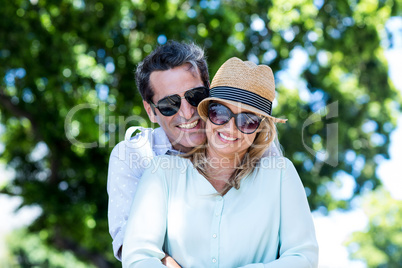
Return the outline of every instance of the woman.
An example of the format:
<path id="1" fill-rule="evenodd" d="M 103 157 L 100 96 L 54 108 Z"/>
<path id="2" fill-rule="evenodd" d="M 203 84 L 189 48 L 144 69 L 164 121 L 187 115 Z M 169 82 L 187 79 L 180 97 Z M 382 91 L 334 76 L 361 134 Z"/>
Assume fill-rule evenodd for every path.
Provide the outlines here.
<path id="1" fill-rule="evenodd" d="M 271 116 L 271 108 L 275 95 L 275 84 L 271 69 L 267 66 L 244 62 L 237 58 L 231 58 L 221 66 L 211 84 L 211 97 L 205 99 L 198 105 L 198 112 L 206 121 L 207 145 L 195 149 L 185 157 L 175 156 L 164 156 L 155 158 L 152 166 L 144 174 L 135 197 L 127 227 L 123 250 L 123 267 L 164 267 L 160 260 L 165 256 L 165 252 L 171 256 L 183 267 L 317 267 L 318 259 L 318 250 L 313 223 L 303 186 L 293 165 L 288 159 L 276 156 L 262 157 L 264 153 L 276 136 L 275 123 L 286 121 Z"/>

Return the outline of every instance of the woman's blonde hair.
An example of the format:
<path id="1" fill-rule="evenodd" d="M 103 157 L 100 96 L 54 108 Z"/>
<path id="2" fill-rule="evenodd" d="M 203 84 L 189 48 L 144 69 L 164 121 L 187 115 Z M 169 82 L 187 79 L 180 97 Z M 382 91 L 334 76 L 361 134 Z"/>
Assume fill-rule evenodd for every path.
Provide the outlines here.
<path id="1" fill-rule="evenodd" d="M 240 183 L 243 178 L 252 173 L 259 163 L 261 158 L 270 145 L 276 140 L 277 132 L 275 123 L 271 118 L 265 117 L 260 124 L 257 134 L 252 144 L 248 149 L 245 155 L 230 177 L 225 187 L 220 194 L 224 194 L 233 187 L 236 189 L 240 189 Z M 206 143 L 195 148 L 187 154 L 182 155 L 182 157 L 190 159 L 194 166 L 199 172 L 199 173 L 208 178 L 208 172 L 209 162 L 207 158 L 207 152 L 208 140 Z M 280 152 L 280 148 L 278 147 L 278 151 Z"/>

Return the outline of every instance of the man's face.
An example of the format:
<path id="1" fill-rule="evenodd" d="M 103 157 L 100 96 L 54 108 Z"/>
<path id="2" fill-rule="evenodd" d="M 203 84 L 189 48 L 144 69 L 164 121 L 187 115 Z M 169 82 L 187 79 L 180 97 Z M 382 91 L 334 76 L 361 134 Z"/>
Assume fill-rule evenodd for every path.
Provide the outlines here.
<path id="1" fill-rule="evenodd" d="M 153 113 L 150 104 L 144 101 L 143 102 L 145 108 L 151 121 L 160 125 L 164 130 L 174 149 L 184 152 L 187 152 L 195 146 L 202 144 L 205 140 L 205 123 L 201 120 L 196 107 L 189 104 L 184 97 L 181 101 L 180 110 L 175 114 L 171 116 L 163 116 L 156 107 Z M 190 69 L 190 65 L 186 64 L 166 71 L 155 71 L 150 74 L 150 85 L 154 92 L 153 103 L 156 104 L 163 98 L 170 95 L 177 94 L 182 97 L 187 90 L 194 88 L 199 87 L 204 85 L 199 75 L 194 70 Z"/>

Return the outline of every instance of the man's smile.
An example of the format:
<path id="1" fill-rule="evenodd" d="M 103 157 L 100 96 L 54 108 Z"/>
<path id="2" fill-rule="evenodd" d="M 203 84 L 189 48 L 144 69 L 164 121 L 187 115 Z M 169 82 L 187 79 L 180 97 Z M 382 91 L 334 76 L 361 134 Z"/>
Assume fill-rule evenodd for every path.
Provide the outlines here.
<path id="1" fill-rule="evenodd" d="M 195 128 L 198 124 L 200 119 L 198 119 L 190 123 L 185 123 L 178 125 L 179 128 L 186 129 L 191 129 Z"/>

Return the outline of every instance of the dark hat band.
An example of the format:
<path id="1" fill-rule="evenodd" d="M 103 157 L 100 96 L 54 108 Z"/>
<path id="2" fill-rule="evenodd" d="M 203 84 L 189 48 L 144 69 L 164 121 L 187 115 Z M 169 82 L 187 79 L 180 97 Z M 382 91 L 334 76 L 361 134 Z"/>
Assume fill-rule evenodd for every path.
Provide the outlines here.
<path id="1" fill-rule="evenodd" d="M 232 87 L 221 86 L 215 87 L 210 89 L 210 97 L 213 97 L 233 101 L 239 102 L 253 107 L 262 111 L 271 116 L 272 103 L 271 101 L 255 93 L 245 90 Z"/>

